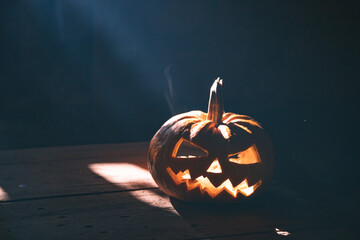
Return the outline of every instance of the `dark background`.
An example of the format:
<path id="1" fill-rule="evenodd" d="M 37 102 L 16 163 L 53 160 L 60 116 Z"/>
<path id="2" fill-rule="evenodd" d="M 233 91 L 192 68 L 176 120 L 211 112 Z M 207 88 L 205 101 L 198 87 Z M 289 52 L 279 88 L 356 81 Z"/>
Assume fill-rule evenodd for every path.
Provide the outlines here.
<path id="1" fill-rule="evenodd" d="M 338 209 L 358 214 L 359 188 L 359 116 L 360 34 L 359 2 L 353 1 L 111 1 L 71 0 L 67 1 L 2 1 L 0 11 L 0 68 L 0 149 L 7 149 L 82 144 L 114 143 L 149 140 L 161 125 L 174 114 L 195 109 L 206 111 L 209 89 L 214 79 L 219 76 L 224 79 L 224 92 L 225 110 L 252 116 L 262 124 L 272 138 L 276 155 L 275 177 L 305 195 L 316 194 L 326 204 L 330 203 Z"/>

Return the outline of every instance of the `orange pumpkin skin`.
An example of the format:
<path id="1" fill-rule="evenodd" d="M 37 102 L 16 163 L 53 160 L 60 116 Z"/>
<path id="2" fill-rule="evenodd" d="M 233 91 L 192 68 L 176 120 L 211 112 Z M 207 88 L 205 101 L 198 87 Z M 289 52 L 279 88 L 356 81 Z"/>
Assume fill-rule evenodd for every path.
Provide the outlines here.
<path id="1" fill-rule="evenodd" d="M 252 197 L 262 190 L 269 181 L 273 171 L 273 154 L 271 142 L 259 124 L 248 116 L 223 112 L 221 92 L 222 82 L 218 78 L 212 87 L 208 114 L 200 111 L 192 111 L 177 115 L 166 121 L 151 140 L 148 155 L 148 168 L 155 181 L 163 192 L 177 199 L 188 201 L 224 201 L 229 202 L 242 200 Z M 203 150 L 207 155 L 186 157 L 176 155 L 180 146 L 183 142 L 187 142 Z"/>

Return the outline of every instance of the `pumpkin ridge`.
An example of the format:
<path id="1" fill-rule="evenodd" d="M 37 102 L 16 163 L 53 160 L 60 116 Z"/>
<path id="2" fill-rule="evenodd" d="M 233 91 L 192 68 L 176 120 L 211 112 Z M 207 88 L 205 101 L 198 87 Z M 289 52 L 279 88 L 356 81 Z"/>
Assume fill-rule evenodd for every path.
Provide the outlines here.
<path id="1" fill-rule="evenodd" d="M 193 124 L 190 129 L 190 139 L 191 139 L 198 135 L 198 134 L 201 130 L 205 128 L 209 129 L 214 126 L 212 125 L 214 124 L 213 122 L 209 120 L 204 120 L 206 121 L 201 121 Z M 208 126 L 211 125 L 213 126 Z"/>
<path id="2" fill-rule="evenodd" d="M 252 134 L 252 131 L 248 128 L 240 124 L 236 123 L 231 123 L 238 127 L 244 130 L 250 134 Z"/>
<path id="3" fill-rule="evenodd" d="M 251 119 L 245 119 L 238 115 L 230 117 L 226 121 L 226 123 L 239 123 L 237 122 L 244 123 L 248 123 L 254 126 L 256 126 L 260 128 L 262 128 L 262 126 L 256 121 L 250 118 Z"/>

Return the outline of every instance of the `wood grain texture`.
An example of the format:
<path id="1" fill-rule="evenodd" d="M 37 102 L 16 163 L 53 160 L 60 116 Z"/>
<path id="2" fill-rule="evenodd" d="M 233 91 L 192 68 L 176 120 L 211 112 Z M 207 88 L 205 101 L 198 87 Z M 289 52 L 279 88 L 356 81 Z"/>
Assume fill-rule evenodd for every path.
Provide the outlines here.
<path id="1" fill-rule="evenodd" d="M 131 144 L 118 144 L 15 150 L 0 152 L 0 186 L 10 199 L 0 201 L 0 239 L 204 239 L 350 239 L 351 235 L 346 233 L 346 228 L 327 213 L 320 210 L 288 188 L 275 181 L 262 195 L 250 201 L 235 205 L 219 205 L 188 203 L 167 197 L 155 185 L 146 169 L 146 154 L 149 143 L 133 143 Z M 276 228 L 290 232 L 289 236 L 285 237 L 276 233 Z"/>

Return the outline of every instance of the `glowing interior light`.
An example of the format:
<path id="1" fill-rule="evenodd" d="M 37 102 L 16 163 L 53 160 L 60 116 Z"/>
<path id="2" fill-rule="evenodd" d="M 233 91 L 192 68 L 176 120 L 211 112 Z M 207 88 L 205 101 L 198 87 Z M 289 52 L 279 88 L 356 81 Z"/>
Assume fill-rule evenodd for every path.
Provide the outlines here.
<path id="1" fill-rule="evenodd" d="M 214 160 L 210 166 L 207 170 L 207 172 L 216 173 L 222 173 L 222 170 L 220 164 L 218 160 Z"/>
<path id="2" fill-rule="evenodd" d="M 241 164 L 253 164 L 258 163 L 260 162 L 260 158 L 258 152 L 258 151 L 255 145 L 253 145 L 253 146 L 242 152 L 241 152 L 234 154 L 229 155 L 229 161 L 234 163 Z"/>
<path id="3" fill-rule="evenodd" d="M 178 158 L 185 158 L 183 159 L 188 158 L 195 158 L 198 156 L 190 155 L 184 155 L 182 156 L 175 156 Z"/>
<path id="4" fill-rule="evenodd" d="M 176 144 L 173 151 L 172 156 L 174 158 L 181 158 L 179 159 L 188 158 L 199 158 L 208 156 L 208 152 L 204 149 L 189 141 L 183 138 L 181 138 Z"/>
<path id="5" fill-rule="evenodd" d="M 190 174 L 188 170 L 184 171 L 184 172 L 182 176 L 182 179 L 191 179 L 191 178 Z"/>
<path id="6" fill-rule="evenodd" d="M 240 192 L 244 195 L 246 196 L 250 196 L 260 185 L 261 184 L 261 180 L 259 181 L 255 184 L 249 187 L 247 182 L 246 178 L 244 181 L 246 181 L 245 183 L 246 185 L 244 187 L 240 188 Z"/>
<path id="7" fill-rule="evenodd" d="M 187 168 L 184 172 L 180 171 L 176 174 L 172 171 L 170 167 L 168 167 L 167 170 L 168 173 L 177 185 L 184 183 L 186 184 L 188 191 L 190 191 L 196 188 L 200 189 L 201 193 L 208 193 L 213 199 L 224 190 L 228 192 L 232 196 L 236 199 L 238 192 L 247 197 L 253 194 L 256 189 L 261 185 L 262 181 L 260 179 L 255 185 L 249 186 L 246 178 L 239 184 L 235 188 L 229 179 L 225 180 L 219 187 L 215 187 L 207 177 L 201 176 L 198 177 L 192 182 L 190 172 Z"/>

